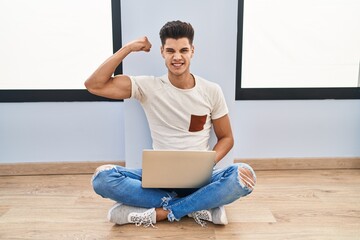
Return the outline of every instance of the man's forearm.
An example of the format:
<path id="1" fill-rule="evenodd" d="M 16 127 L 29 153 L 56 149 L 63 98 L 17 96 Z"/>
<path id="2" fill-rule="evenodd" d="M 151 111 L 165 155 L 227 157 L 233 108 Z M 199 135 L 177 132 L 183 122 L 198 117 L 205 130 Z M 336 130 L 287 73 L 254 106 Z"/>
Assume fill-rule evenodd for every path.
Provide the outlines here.
<path id="1" fill-rule="evenodd" d="M 214 146 L 213 150 L 216 151 L 216 155 L 215 164 L 219 162 L 232 148 L 234 143 L 234 141 L 232 137 L 225 137 L 220 139 L 219 139 L 215 146 Z"/>

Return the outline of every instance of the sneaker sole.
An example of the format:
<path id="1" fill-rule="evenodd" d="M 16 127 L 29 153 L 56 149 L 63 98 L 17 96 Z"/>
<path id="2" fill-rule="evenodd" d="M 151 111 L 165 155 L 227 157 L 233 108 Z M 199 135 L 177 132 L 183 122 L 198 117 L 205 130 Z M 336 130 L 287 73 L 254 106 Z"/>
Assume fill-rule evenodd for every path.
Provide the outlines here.
<path id="1" fill-rule="evenodd" d="M 110 223 L 111 221 L 111 214 L 113 210 L 119 206 L 123 205 L 121 204 L 123 203 L 117 203 L 113 205 L 113 208 L 112 206 L 108 212 L 107 217 L 107 218 Z"/>

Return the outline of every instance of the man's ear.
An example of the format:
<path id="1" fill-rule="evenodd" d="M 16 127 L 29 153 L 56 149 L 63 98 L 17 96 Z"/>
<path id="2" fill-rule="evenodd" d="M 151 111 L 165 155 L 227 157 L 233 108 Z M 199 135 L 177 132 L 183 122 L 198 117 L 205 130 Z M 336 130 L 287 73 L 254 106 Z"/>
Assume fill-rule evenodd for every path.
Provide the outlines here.
<path id="1" fill-rule="evenodd" d="M 165 58 L 164 55 L 164 48 L 165 47 L 161 46 L 160 49 L 162 57 Z"/>
<path id="2" fill-rule="evenodd" d="M 193 57 L 194 53 L 194 45 L 192 45 L 191 50 L 191 57 Z"/>

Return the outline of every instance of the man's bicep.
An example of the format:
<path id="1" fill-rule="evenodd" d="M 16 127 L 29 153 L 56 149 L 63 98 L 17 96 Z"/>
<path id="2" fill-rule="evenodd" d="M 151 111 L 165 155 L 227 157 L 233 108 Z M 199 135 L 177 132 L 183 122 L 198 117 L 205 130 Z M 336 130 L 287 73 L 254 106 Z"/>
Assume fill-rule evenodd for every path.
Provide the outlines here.
<path id="1" fill-rule="evenodd" d="M 108 98 L 115 99 L 126 99 L 131 97 L 131 82 L 130 77 L 129 77 L 125 75 L 118 75 L 116 76 L 111 78 L 103 87 L 89 91 L 92 93 L 96 95 Z"/>
<path id="2" fill-rule="evenodd" d="M 118 75 L 113 78 L 113 82 L 114 86 L 113 88 L 114 94 L 118 94 L 118 95 L 120 99 L 126 99 L 131 97 L 132 89 L 132 83 L 130 77 L 126 75 Z"/>

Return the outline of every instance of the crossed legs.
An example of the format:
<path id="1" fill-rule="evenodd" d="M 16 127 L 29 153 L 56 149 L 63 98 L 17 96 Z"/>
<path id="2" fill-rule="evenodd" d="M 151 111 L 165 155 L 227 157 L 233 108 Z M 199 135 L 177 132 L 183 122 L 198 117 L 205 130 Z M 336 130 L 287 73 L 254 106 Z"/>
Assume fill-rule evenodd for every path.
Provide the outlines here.
<path id="1" fill-rule="evenodd" d="M 216 207 L 230 203 L 243 196 L 247 195 L 253 191 L 256 181 L 256 177 L 254 171 L 246 164 L 235 164 L 225 169 L 215 170 L 210 184 L 183 198 L 177 198 L 175 193 L 159 189 L 145 189 L 141 187 L 141 179 L 142 173 L 141 169 L 128 169 L 114 165 L 105 165 L 98 167 L 93 177 L 93 185 L 95 192 L 104 197 L 109 198 L 127 205 L 148 208 L 155 208 L 156 214 L 156 221 L 160 221 L 168 219 L 171 221 L 178 220 L 182 217 L 192 212 Z"/>

